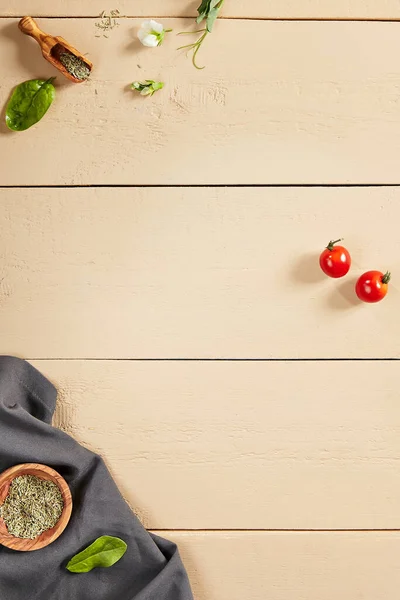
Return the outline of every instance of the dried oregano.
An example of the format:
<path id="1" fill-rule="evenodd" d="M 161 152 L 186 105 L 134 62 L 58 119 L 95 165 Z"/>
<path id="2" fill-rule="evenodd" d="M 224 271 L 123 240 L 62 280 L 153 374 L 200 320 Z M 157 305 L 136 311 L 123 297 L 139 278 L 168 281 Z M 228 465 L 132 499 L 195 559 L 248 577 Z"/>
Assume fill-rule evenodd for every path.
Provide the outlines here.
<path id="1" fill-rule="evenodd" d="M 79 57 L 67 51 L 61 53 L 59 59 L 62 64 L 71 75 L 80 80 L 85 80 L 89 78 L 90 74 L 90 70 L 87 64 Z"/>
<path id="2" fill-rule="evenodd" d="M 123 18 L 125 15 L 121 15 L 118 9 L 114 9 L 109 12 L 103 11 L 100 15 L 100 20 L 95 23 L 96 29 L 97 27 L 99 31 L 95 37 L 101 37 L 100 32 L 102 32 L 103 37 L 107 38 L 109 37 L 107 34 L 116 27 L 120 26 L 119 25 L 118 19 Z"/>
<path id="3" fill-rule="evenodd" d="M 34 539 L 44 532 L 54 527 L 57 523 L 62 513 L 64 504 L 62 495 L 58 486 L 53 482 L 41 479 L 32 475 L 23 475 L 14 479 L 11 483 L 9 493 L 0 509 L 0 515 L 4 521 L 10 534 L 19 538 Z"/>

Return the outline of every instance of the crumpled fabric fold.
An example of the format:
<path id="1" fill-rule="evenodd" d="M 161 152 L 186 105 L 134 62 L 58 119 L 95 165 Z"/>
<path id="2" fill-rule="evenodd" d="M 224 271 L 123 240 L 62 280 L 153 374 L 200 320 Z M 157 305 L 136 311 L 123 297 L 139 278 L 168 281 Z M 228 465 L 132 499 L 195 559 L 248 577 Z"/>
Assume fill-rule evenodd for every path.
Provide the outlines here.
<path id="1" fill-rule="evenodd" d="M 132 512 L 120 493 L 101 457 L 89 451 L 64 432 L 51 426 L 57 395 L 56 389 L 48 380 L 26 361 L 13 357 L 1 356 L 0 361 L 0 472 L 17 464 L 29 462 L 46 464 L 60 473 L 70 486 L 74 505 L 70 523 L 60 538 L 46 548 L 31 552 L 15 552 L 0 545 L 0 599 L 9 600 L 193 600 L 189 582 L 176 545 L 146 531 Z M 86 574 L 70 574 L 65 567 L 69 559 L 102 535 L 111 535 L 122 538 L 128 545 L 127 552 L 121 560 L 110 568 L 96 569 Z"/>

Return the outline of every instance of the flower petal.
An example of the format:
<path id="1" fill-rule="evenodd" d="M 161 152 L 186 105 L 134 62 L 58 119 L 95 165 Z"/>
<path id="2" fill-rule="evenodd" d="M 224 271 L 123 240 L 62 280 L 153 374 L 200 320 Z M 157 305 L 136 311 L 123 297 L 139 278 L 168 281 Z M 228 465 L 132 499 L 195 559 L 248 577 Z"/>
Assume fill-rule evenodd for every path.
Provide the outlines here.
<path id="1" fill-rule="evenodd" d="M 143 45 L 147 47 L 156 47 L 159 45 L 159 41 L 156 35 L 150 34 L 146 34 L 143 38 L 139 38 Z"/>
<path id="2" fill-rule="evenodd" d="M 164 30 L 164 28 L 162 24 L 154 20 L 149 21 L 149 22 L 151 26 L 151 30 L 159 34 L 163 32 Z"/>
<path id="3" fill-rule="evenodd" d="M 153 28 L 151 24 L 155 22 L 152 20 L 145 20 L 141 25 L 141 29 L 149 33 L 151 32 Z"/>
<path id="4" fill-rule="evenodd" d="M 149 34 L 149 32 L 143 29 L 139 29 L 137 35 L 140 41 L 142 42 Z"/>

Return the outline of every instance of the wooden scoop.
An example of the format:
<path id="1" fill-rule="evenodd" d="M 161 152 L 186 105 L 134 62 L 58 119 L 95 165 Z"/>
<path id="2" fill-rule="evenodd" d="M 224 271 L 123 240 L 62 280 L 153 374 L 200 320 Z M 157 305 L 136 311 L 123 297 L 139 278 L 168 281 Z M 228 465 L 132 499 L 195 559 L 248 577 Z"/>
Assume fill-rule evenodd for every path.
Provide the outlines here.
<path id="1" fill-rule="evenodd" d="M 32 37 L 37 41 L 41 48 L 44 58 L 60 71 L 65 77 L 74 82 L 79 83 L 86 80 L 74 77 L 60 61 L 60 54 L 67 52 L 82 60 L 91 72 L 93 65 L 91 62 L 61 37 L 55 37 L 45 33 L 40 29 L 35 21 L 32 17 L 26 16 L 19 21 L 19 29 L 24 33 Z"/>

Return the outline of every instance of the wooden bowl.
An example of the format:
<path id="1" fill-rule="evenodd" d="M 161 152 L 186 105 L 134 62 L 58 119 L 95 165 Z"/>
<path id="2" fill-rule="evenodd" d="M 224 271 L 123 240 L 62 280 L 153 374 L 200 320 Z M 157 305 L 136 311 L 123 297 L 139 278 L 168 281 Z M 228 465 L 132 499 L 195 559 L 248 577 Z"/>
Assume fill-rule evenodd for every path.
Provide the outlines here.
<path id="1" fill-rule="evenodd" d="M 32 551 L 41 549 L 47 546 L 53 542 L 62 534 L 69 522 L 72 511 L 72 499 L 70 490 L 65 480 L 54 470 L 47 466 L 34 463 L 27 463 L 15 466 L 3 472 L 0 476 L 0 506 L 4 501 L 8 494 L 11 483 L 16 477 L 24 475 L 33 475 L 44 480 L 49 480 L 56 484 L 61 491 L 64 503 L 64 507 L 60 518 L 55 527 L 44 532 L 35 539 L 22 539 L 9 534 L 4 521 L 0 516 L 0 544 L 17 551 Z"/>

